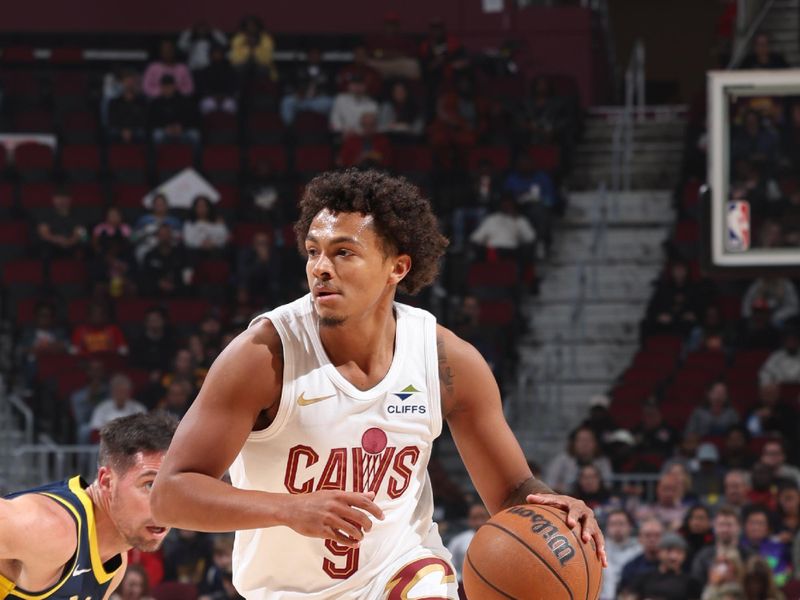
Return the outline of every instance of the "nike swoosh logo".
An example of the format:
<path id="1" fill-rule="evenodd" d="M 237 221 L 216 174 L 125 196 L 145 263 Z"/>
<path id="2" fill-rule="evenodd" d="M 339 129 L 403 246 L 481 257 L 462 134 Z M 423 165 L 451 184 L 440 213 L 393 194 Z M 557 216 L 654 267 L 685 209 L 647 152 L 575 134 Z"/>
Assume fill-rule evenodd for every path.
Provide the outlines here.
<path id="1" fill-rule="evenodd" d="M 307 406 L 331 398 L 335 396 L 335 394 L 311 398 L 306 398 L 303 391 L 297 399 L 297 404 L 300 406 Z"/>
<path id="2" fill-rule="evenodd" d="M 72 574 L 73 578 L 74 577 L 93 571 L 91 570 L 93 569 L 90 568 L 86 569 L 76 569 Z"/>

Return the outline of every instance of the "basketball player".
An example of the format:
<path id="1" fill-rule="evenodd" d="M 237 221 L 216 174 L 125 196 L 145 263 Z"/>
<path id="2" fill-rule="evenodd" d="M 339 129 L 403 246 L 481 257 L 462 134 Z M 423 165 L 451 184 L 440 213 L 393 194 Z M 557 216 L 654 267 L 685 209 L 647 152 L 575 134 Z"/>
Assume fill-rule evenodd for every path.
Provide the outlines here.
<path id="1" fill-rule="evenodd" d="M 556 495 L 531 475 L 526 459 L 504 419 L 499 391 L 488 366 L 475 349 L 441 326 L 429 313 L 393 301 L 397 288 L 413 295 L 436 279 L 438 261 L 447 245 L 430 207 L 410 182 L 372 171 L 350 171 L 320 175 L 307 186 L 295 230 L 305 263 L 310 294 L 256 318 L 217 358 L 195 402 L 180 425 L 150 497 L 157 522 L 203 531 L 237 530 L 233 559 L 234 584 L 247 600 L 457 598 L 454 570 L 432 519 L 433 501 L 426 469 L 432 446 L 445 418 L 476 487 L 491 514 L 527 500 L 568 509 L 570 526 L 581 525 L 584 539 L 594 538 L 599 555 L 604 558 L 602 535 L 591 511 L 579 500 Z M 220 480 L 229 468 L 233 487 Z"/>
<path id="2" fill-rule="evenodd" d="M 30 600 L 47 598 L 69 600 L 100 600 L 109 598 L 124 576 L 127 551 L 134 547 L 144 551 L 155 551 L 160 545 L 169 530 L 153 521 L 148 499 L 152 485 L 178 421 L 165 415 L 139 414 L 113 420 L 101 430 L 97 479 L 89 486 L 79 477 L 13 494 L 0 501 L 0 598 Z"/>

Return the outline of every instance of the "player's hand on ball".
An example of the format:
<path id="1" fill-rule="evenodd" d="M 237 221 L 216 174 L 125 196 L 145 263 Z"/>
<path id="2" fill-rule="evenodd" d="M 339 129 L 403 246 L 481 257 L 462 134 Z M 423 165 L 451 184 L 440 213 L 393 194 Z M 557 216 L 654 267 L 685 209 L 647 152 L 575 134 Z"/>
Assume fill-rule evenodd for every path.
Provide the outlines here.
<path id="1" fill-rule="evenodd" d="M 533 504 L 541 504 L 559 508 L 567 512 L 567 525 L 573 530 L 579 523 L 581 527 L 581 537 L 584 543 L 588 543 L 590 539 L 594 539 L 598 556 L 604 568 L 608 566 L 603 535 L 600 527 L 595 518 L 593 511 L 581 500 L 564 495 L 548 494 L 531 494 L 526 497 L 526 502 Z"/>
<path id="2" fill-rule="evenodd" d="M 357 547 L 364 536 L 372 527 L 370 515 L 379 520 L 384 519 L 382 510 L 373 502 L 375 494 L 371 492 L 363 493 L 336 491 L 320 491 L 307 494 L 291 495 L 292 502 L 289 507 L 290 512 L 286 521 L 293 530 L 305 536 L 332 540 L 347 547 Z"/>

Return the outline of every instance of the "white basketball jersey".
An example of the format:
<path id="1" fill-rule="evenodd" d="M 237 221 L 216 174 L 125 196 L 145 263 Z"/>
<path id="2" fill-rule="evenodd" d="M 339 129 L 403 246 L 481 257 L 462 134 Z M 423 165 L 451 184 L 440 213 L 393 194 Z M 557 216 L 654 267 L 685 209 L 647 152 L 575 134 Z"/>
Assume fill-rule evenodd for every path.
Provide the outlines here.
<path id="1" fill-rule="evenodd" d="M 247 600 L 346 599 L 372 600 L 379 597 L 376 585 L 397 560 L 420 546 L 431 548 L 441 556 L 448 557 L 432 519 L 433 501 L 427 467 L 434 439 L 439 435 L 442 425 L 437 357 L 435 317 L 426 311 L 395 303 L 397 324 L 393 363 L 382 381 L 368 391 L 356 389 L 330 362 L 320 340 L 318 322 L 310 294 L 253 320 L 270 319 L 282 340 L 284 357 L 283 386 L 279 409 L 270 427 L 251 434 L 229 471 L 235 487 L 278 493 L 300 494 L 320 490 L 373 491 L 386 519 L 373 522 L 373 529 L 366 533 L 358 549 L 349 549 L 331 541 L 305 537 L 284 526 L 237 532 L 233 556 L 234 585 Z"/>

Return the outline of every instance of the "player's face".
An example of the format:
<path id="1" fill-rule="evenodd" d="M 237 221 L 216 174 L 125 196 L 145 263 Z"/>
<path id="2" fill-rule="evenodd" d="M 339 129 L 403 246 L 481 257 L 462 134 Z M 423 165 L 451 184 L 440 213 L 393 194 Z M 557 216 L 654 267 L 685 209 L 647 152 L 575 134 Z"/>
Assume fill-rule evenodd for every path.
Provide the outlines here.
<path id="1" fill-rule="evenodd" d="M 153 482 L 161 466 L 164 452 L 137 453 L 134 465 L 122 474 L 111 472 L 109 512 L 120 534 L 130 546 L 146 552 L 158 550 L 170 528 L 160 526 L 154 521 L 150 506 L 150 494 Z"/>
<path id="2" fill-rule="evenodd" d="M 367 314 L 384 299 L 392 296 L 395 286 L 405 275 L 410 267 L 410 258 L 406 255 L 399 255 L 387 251 L 381 239 L 375 230 L 371 216 L 350 212 L 333 212 L 326 209 L 316 215 L 312 221 L 305 242 L 307 256 L 306 273 L 315 308 L 322 326 L 338 326 L 352 318 Z"/>

